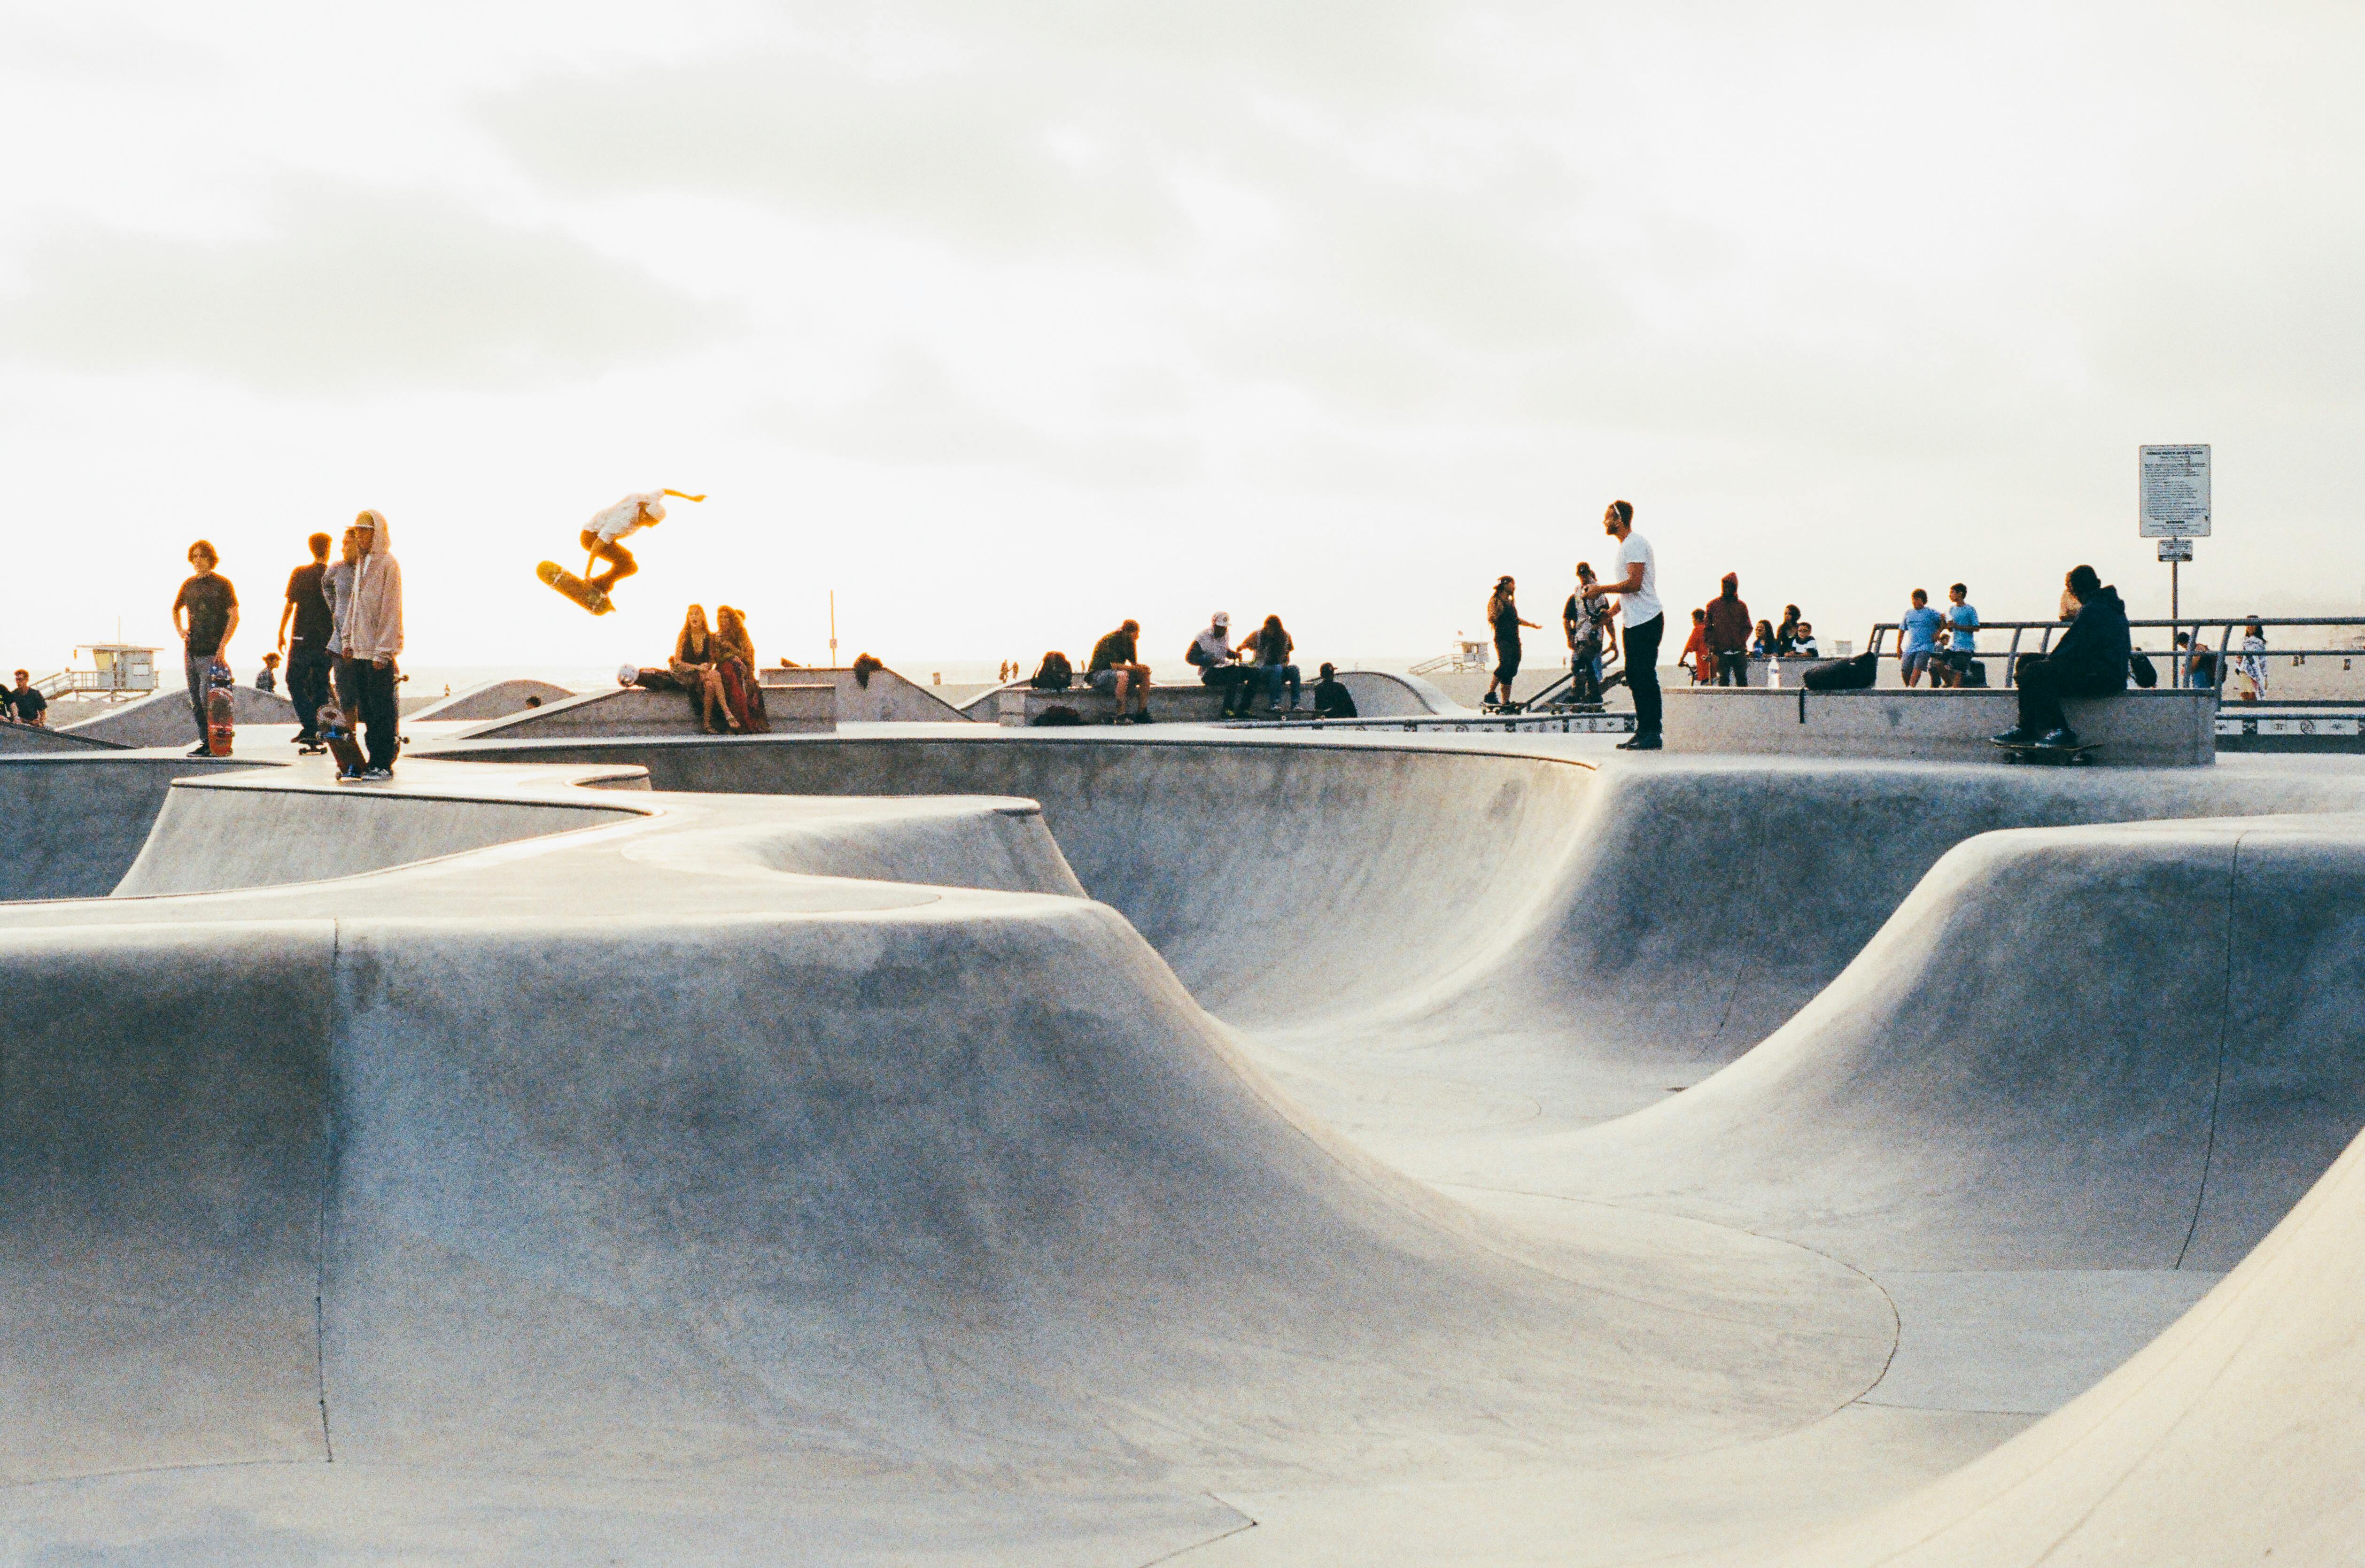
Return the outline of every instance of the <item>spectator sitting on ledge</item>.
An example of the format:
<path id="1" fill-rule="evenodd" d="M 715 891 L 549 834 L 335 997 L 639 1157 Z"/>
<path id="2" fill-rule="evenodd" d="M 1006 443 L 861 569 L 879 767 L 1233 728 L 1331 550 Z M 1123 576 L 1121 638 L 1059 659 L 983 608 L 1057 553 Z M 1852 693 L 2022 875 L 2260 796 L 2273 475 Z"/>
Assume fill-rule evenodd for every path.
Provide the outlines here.
<path id="1" fill-rule="evenodd" d="M 31 686 L 28 669 L 15 670 L 13 688 L 0 694 L 0 719 L 12 719 L 17 722 L 38 727 L 45 726 L 46 699 L 40 691 Z"/>
<path id="2" fill-rule="evenodd" d="M 1114 722 L 1132 722 L 1145 723 L 1152 722 L 1145 705 L 1151 672 L 1138 657 L 1138 622 L 1128 618 L 1115 630 L 1103 636 L 1094 645 L 1087 671 L 1087 680 L 1093 689 L 1115 697 L 1117 711 Z"/>
<path id="3" fill-rule="evenodd" d="M 2019 700 L 2020 722 L 1994 738 L 1999 745 L 2073 747 L 2080 743 L 2068 725 L 2060 700 L 2065 696 L 2099 697 L 2123 692 L 2128 679 L 2132 640 L 2124 606 L 2114 588 L 2102 584 L 2091 566 L 2079 565 L 2067 574 L 2064 607 L 2075 606 L 2075 621 L 2047 654 L 2024 655 L 2017 661 L 2013 678 Z"/>
<path id="4" fill-rule="evenodd" d="M 1335 666 L 1327 662 L 1319 666 L 1318 679 L 1312 691 L 1314 711 L 1318 717 L 1350 719 L 1358 717 L 1358 711 L 1351 692 L 1336 678 Z"/>

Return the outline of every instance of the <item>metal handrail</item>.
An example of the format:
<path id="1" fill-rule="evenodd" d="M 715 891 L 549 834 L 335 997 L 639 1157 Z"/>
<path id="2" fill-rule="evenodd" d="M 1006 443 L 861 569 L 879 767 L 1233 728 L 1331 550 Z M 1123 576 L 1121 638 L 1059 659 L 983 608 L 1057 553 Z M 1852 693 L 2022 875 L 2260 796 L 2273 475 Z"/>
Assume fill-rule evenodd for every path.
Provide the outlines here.
<path id="1" fill-rule="evenodd" d="M 2167 650 L 2134 649 L 2176 658 L 2172 633 L 2190 629 L 2192 644 L 2184 656 L 2191 657 L 2201 652 L 2202 633 L 2209 626 L 2224 627 L 2214 660 L 2214 692 L 2222 697 L 2234 630 L 2256 624 L 2261 627 L 2365 627 L 2365 616 L 2275 617 L 2237 616 L 2128 620 L 2129 630 L 2167 629 L 2171 633 Z M 2012 687 L 2023 633 L 2034 629 L 2044 633 L 2036 654 L 2047 651 L 2054 633 L 2070 623 L 2058 619 L 2051 621 L 2001 622 L 1981 621 L 1977 632 L 2011 631 L 2013 638 L 2002 656 L 2005 666 L 2004 687 Z M 2365 656 L 2365 642 L 2343 646 L 2273 648 L 2271 654 L 2301 658 L 2308 656 Z M 1883 634 L 1902 630 L 1899 622 L 1876 622 L 1873 627 L 1866 652 L 1880 657 Z M 1902 658 L 1901 648 L 1884 656 Z"/>

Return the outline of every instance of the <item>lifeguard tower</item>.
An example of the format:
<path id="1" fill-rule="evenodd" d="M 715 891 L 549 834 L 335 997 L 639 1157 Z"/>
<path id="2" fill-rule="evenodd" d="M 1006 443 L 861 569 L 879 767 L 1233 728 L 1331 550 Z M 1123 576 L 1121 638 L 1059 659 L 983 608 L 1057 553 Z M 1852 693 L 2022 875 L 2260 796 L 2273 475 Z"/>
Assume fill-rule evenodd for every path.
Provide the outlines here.
<path id="1" fill-rule="evenodd" d="M 112 704 L 151 693 L 157 689 L 156 648 L 124 644 L 95 644 L 73 649 L 75 655 L 86 651 L 93 655 L 91 669 L 69 668 L 43 678 L 35 684 L 44 696 L 52 700 L 63 697 L 91 698 Z"/>

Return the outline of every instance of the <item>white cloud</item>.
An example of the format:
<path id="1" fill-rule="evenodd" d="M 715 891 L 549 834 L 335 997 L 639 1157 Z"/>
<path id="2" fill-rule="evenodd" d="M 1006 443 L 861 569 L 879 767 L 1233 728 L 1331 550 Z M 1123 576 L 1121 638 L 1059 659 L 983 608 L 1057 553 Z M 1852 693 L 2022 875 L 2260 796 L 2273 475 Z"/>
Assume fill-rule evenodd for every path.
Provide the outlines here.
<path id="1" fill-rule="evenodd" d="M 721 312 L 557 230 L 510 228 L 454 200 L 426 193 L 305 185 L 284 193 L 262 234 L 219 243 L 128 233 L 79 224 L 44 237 L 21 262 L 24 286 L 0 302 L 0 352 L 86 370 L 175 367 L 284 391 L 357 393 L 404 386 L 488 386 L 579 377 L 692 346 L 717 331 Z"/>

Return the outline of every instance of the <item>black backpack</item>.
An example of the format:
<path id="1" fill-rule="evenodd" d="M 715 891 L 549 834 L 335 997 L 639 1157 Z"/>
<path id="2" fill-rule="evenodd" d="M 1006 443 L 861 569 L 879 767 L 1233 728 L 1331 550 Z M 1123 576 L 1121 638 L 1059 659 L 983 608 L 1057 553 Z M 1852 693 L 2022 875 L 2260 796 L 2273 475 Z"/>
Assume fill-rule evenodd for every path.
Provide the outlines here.
<path id="1" fill-rule="evenodd" d="M 1082 715 L 1074 709 L 1062 705 L 1052 705 L 1043 709 L 1029 723 L 1035 726 L 1054 727 L 1082 725 L 1083 722 Z"/>
<path id="2" fill-rule="evenodd" d="M 1045 655 L 1037 669 L 1030 678 L 1029 687 L 1040 690 L 1067 690 L 1073 683 L 1073 668 L 1065 654 L 1052 650 Z"/>
<path id="3" fill-rule="evenodd" d="M 1873 688 L 1877 677 L 1878 655 L 1873 651 L 1848 659 L 1827 661 L 1817 664 L 1805 672 L 1801 683 L 1805 689 L 1819 691 L 1858 690 Z"/>
<path id="4" fill-rule="evenodd" d="M 2129 673 L 2134 684 L 2139 689 L 2149 689 L 2158 685 L 2158 674 L 2152 659 L 2146 654 L 2139 651 L 2131 654 L 2129 661 Z"/>

